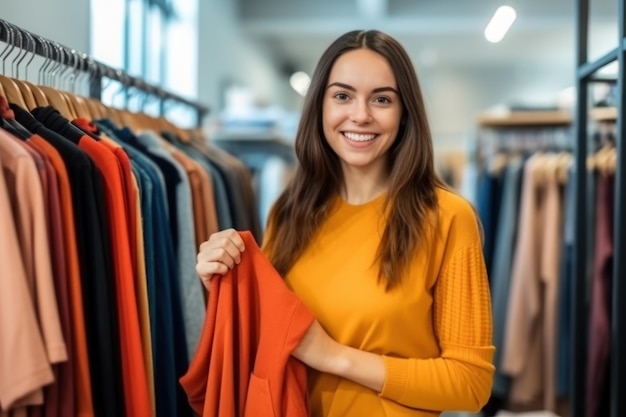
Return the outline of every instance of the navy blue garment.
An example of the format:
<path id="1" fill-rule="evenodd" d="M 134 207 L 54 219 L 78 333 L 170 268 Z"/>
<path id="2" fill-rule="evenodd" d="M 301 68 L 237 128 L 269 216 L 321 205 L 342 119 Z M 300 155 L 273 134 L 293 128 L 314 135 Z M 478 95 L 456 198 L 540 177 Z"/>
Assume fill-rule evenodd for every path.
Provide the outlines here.
<path id="1" fill-rule="evenodd" d="M 492 298 L 493 330 L 493 342 L 496 349 L 494 356 L 494 362 L 496 369 L 492 391 L 493 395 L 506 399 L 511 379 L 498 371 L 503 348 L 512 268 L 517 238 L 517 231 L 524 163 L 521 157 L 516 157 L 509 161 L 504 172 L 503 179 L 501 206 L 496 224 L 495 248 L 490 281 Z"/>
<path id="2" fill-rule="evenodd" d="M 502 175 L 491 173 L 486 169 L 479 184 L 478 197 L 478 212 L 482 223 L 484 234 L 484 240 L 483 251 L 487 270 L 490 274 L 492 268 L 494 245 L 497 227 L 497 222 L 501 200 L 502 184 Z"/>
<path id="3" fill-rule="evenodd" d="M 167 198 L 168 220 L 175 255 L 176 257 L 178 246 L 178 217 L 177 213 L 178 209 L 176 202 L 176 190 L 181 180 L 179 172 L 171 162 L 164 158 L 154 153 L 147 146 L 137 139 L 133 132 L 126 128 L 114 130 L 116 137 L 120 139 L 123 143 L 132 146 L 156 164 L 161 172 L 165 181 L 165 187 L 164 191 Z"/>

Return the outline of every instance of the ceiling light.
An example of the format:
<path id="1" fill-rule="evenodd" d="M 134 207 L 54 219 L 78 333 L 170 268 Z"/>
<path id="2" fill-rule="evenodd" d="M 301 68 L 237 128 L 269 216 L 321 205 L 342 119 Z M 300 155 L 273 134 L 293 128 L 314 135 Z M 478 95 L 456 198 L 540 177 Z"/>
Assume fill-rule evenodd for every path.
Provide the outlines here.
<path id="1" fill-rule="evenodd" d="M 297 71 L 290 76 L 290 84 L 292 88 L 302 96 L 306 95 L 306 93 L 310 84 L 310 77 L 306 73 L 301 71 Z"/>
<path id="2" fill-rule="evenodd" d="M 500 42 L 504 37 L 516 18 L 516 10 L 509 6 L 500 6 L 496 11 L 485 29 L 484 34 L 485 38 L 490 42 L 495 43 Z"/>

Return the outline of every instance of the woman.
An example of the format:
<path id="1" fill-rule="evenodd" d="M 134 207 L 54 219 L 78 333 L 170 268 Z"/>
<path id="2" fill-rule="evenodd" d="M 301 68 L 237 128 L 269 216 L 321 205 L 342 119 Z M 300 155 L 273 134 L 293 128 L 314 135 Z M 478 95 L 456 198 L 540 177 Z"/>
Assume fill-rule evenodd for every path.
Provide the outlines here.
<path id="1" fill-rule="evenodd" d="M 338 38 L 323 54 L 312 77 L 295 143 L 299 166 L 294 179 L 273 206 L 263 250 L 289 287 L 318 318 L 293 354 L 310 368 L 309 383 L 312 417 L 413 416 L 436 416 L 445 410 L 478 411 L 489 397 L 493 377 L 490 299 L 477 217 L 468 203 L 445 188 L 434 171 L 432 141 L 417 77 L 407 53 L 395 39 L 378 31 L 352 31 Z M 215 274 L 224 274 L 238 263 L 244 247 L 239 235 L 232 229 L 216 233 L 201 246 L 196 269 L 206 285 Z"/>

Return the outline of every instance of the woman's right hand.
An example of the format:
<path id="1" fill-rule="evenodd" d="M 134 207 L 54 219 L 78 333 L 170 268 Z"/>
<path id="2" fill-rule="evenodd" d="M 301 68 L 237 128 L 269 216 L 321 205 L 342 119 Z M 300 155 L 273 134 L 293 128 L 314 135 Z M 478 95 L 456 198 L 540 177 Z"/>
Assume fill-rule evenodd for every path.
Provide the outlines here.
<path id="1" fill-rule="evenodd" d="M 246 249 L 243 240 L 237 231 L 233 229 L 227 229 L 212 234 L 207 241 L 203 242 L 200 246 L 197 258 L 196 271 L 202 281 L 203 285 L 208 289 L 212 278 L 216 275 L 224 275 L 231 269 L 241 261 L 241 253 Z"/>

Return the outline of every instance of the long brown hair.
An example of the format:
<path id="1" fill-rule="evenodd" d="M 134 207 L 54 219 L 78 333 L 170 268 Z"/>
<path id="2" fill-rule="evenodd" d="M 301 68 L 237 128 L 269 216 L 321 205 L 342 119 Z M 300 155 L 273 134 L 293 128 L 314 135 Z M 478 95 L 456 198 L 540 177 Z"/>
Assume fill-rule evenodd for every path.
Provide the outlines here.
<path id="1" fill-rule="evenodd" d="M 332 203 L 339 190 L 343 177 L 339 159 L 327 143 L 323 133 L 322 117 L 323 100 L 330 72 L 338 57 L 349 51 L 361 48 L 367 48 L 385 57 L 393 70 L 403 108 L 401 126 L 389 154 L 389 187 L 386 199 L 387 221 L 378 249 L 376 260 L 379 264 L 379 276 L 388 290 L 398 285 L 418 245 L 423 242 L 429 216 L 437 206 L 436 187 L 444 187 L 434 170 L 432 140 L 418 79 L 410 59 L 403 47 L 393 37 L 378 31 L 350 31 L 334 41 L 322 55 L 314 72 L 305 101 L 295 141 L 295 150 L 299 165 L 291 182 L 275 203 L 269 217 L 270 231 L 266 244 L 272 264 L 281 275 L 285 275 L 301 254 L 328 213 Z"/>

